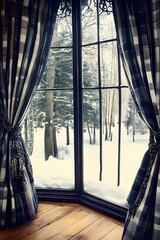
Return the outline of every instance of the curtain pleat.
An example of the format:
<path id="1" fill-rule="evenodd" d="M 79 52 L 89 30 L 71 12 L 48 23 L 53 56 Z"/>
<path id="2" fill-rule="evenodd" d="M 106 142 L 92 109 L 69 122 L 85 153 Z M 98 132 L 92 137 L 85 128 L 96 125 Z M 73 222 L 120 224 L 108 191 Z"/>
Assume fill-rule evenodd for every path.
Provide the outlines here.
<path id="1" fill-rule="evenodd" d="M 129 87 L 139 113 L 141 118 L 148 126 L 150 133 L 149 147 L 145 154 L 128 197 L 128 202 L 130 206 L 126 219 L 122 240 L 155 240 L 160 239 L 160 166 L 160 36 L 159 32 L 160 26 L 160 0 L 135 0 L 127 1 L 115 0 L 113 3 L 113 8 L 117 33 L 121 56 Z"/>
<path id="2" fill-rule="evenodd" d="M 37 211 L 38 203 L 34 182 L 32 168 L 21 133 L 21 125 L 26 114 L 28 108 L 37 88 L 39 82 L 42 76 L 50 46 L 55 22 L 60 0 L 53 1 L 49 0 L 2 0 L 0 3 L 0 86 L 0 229 L 9 226 L 16 226 L 33 219 Z"/>

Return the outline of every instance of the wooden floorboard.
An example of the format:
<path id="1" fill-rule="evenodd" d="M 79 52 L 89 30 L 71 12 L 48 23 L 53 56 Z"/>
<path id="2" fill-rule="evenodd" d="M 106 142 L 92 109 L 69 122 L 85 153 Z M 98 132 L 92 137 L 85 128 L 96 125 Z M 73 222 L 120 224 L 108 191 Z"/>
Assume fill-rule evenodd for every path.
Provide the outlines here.
<path id="1" fill-rule="evenodd" d="M 38 212 L 34 220 L 22 226 L 15 228 L 11 228 L 3 230 L 0 230 L 0 240 L 63 240 L 69 240 L 67 239 L 76 240 L 101 240 L 120 240 L 122 235 L 123 229 L 123 223 L 113 218 L 107 216 L 103 214 L 79 204 L 40 202 Z"/>

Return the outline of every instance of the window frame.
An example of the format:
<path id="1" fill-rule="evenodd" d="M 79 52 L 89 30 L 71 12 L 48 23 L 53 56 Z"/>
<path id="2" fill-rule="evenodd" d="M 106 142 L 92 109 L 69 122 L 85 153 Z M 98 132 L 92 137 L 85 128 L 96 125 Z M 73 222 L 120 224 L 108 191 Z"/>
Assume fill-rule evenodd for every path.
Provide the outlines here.
<path id="1" fill-rule="evenodd" d="M 111 216 L 123 221 L 125 220 L 127 212 L 127 208 L 123 207 L 111 202 L 104 200 L 98 198 L 84 191 L 83 174 L 83 126 L 82 115 L 83 111 L 82 106 L 82 92 L 84 88 L 82 88 L 82 47 L 86 46 L 82 44 L 81 20 L 81 0 L 72 1 L 72 21 L 73 43 L 73 73 L 74 105 L 74 119 L 77 119 L 74 122 L 74 150 L 75 172 L 75 190 L 68 190 L 46 189 L 36 188 L 39 201 L 47 201 L 70 202 L 75 202 L 80 203 Z M 115 87 L 119 93 L 119 121 L 121 125 L 121 108 L 120 110 L 121 102 L 121 91 L 122 87 L 121 84 L 120 59 L 118 46 L 117 45 L 118 53 L 118 71 L 119 85 Z M 117 184 L 121 183 L 120 182 L 120 154 L 121 134 L 120 127 L 119 125 L 118 155 L 119 153 L 118 166 L 118 177 Z M 98 41 L 98 54 L 100 54 L 100 43 L 108 41 L 100 42 L 98 38 Z M 101 94 L 102 89 L 106 89 L 110 87 L 99 87 L 99 93 Z M 100 55 L 98 60 L 100 62 Z M 101 164 L 102 162 L 102 155 L 101 157 Z M 79 116 L 78 118 L 75 116 Z M 102 148 L 101 151 L 102 154 Z"/>

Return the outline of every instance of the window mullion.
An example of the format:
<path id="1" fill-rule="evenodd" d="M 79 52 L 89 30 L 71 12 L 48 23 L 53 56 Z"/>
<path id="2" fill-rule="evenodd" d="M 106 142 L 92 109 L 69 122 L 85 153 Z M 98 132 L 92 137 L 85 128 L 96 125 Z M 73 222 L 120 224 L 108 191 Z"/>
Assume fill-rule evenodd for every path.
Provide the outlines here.
<path id="1" fill-rule="evenodd" d="M 99 155 L 100 160 L 99 167 L 100 167 L 99 174 L 99 179 L 101 182 L 102 178 L 102 170 L 103 166 L 102 159 L 102 98 L 101 81 L 101 71 L 100 54 L 100 36 L 99 31 L 100 33 L 99 24 L 100 24 L 99 17 L 99 9 L 98 0 L 97 1 L 97 34 L 98 46 L 97 44 L 98 50 L 97 48 L 98 54 L 98 72 L 99 88 L 99 109 L 100 125 L 100 134 L 99 132 L 100 136 L 100 157 Z"/>
<path id="2" fill-rule="evenodd" d="M 121 74 L 120 61 L 120 57 L 118 45 L 117 43 L 118 59 L 118 78 L 119 94 L 119 119 L 118 123 L 119 121 L 118 136 L 118 159 L 117 174 L 117 186 L 120 186 L 120 171 L 121 163 L 120 165 L 121 161 L 121 129 L 122 113 L 122 95 L 121 80 Z"/>
<path id="3" fill-rule="evenodd" d="M 75 147 L 74 145 L 75 151 L 75 190 L 79 193 L 83 191 L 83 160 L 82 162 L 83 157 L 83 153 L 82 148 L 83 150 L 82 137 L 82 74 L 81 51 L 81 16 L 81 5 L 79 0 L 75 0 L 77 1 L 72 1 L 72 17 L 73 39 L 73 72 L 74 100 L 74 126 L 75 132 L 74 130 Z"/>

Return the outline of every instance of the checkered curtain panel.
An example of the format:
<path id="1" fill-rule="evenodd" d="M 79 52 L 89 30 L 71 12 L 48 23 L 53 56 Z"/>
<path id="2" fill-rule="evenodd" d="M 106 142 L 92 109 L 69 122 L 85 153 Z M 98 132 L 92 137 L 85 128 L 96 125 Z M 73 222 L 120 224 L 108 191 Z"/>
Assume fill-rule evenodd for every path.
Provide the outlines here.
<path id="1" fill-rule="evenodd" d="M 33 219 L 37 211 L 38 203 L 32 173 L 32 168 L 21 134 L 21 124 L 31 101 L 43 72 L 51 41 L 56 15 L 59 5 L 59 1 L 45 0 L 1 0 L 0 3 L 0 228 L 19 225 Z"/>
<path id="2" fill-rule="evenodd" d="M 141 117 L 148 126 L 150 133 L 149 147 L 144 155 L 140 169 L 139 169 L 128 198 L 128 202 L 130 205 L 126 219 L 122 240 L 156 240 L 160 239 L 160 0 L 113 0 L 113 8 L 119 45 L 124 68 L 127 78 L 129 87 L 139 113 Z"/>

